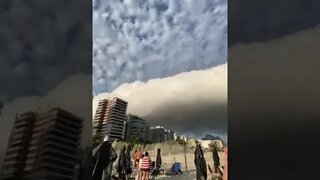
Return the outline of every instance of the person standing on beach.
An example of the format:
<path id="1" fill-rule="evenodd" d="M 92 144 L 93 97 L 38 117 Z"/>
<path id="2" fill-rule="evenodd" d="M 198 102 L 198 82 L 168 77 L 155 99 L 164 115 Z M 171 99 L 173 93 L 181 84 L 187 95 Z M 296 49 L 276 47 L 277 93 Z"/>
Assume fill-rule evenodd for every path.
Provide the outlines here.
<path id="1" fill-rule="evenodd" d="M 139 171 L 137 178 L 138 177 L 136 180 L 142 180 L 142 176 L 141 165 L 142 161 L 139 161 L 138 167 Z M 144 155 L 142 153 L 142 158 L 140 159 L 143 159 Z"/>
<path id="2" fill-rule="evenodd" d="M 141 159 L 143 154 L 142 153 L 141 149 L 138 149 L 135 154 L 135 166 L 137 167 L 139 165 L 140 159 Z"/>
<path id="3" fill-rule="evenodd" d="M 151 165 L 151 157 L 150 159 L 149 155 L 147 151 L 144 156 L 141 160 L 140 166 L 141 174 L 141 180 L 149 180 Z"/>

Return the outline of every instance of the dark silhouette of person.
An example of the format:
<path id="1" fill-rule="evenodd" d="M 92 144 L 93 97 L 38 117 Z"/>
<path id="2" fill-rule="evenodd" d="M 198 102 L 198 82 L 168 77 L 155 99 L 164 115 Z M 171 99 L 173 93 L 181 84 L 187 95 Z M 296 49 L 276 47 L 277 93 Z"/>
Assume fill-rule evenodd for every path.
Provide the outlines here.
<path id="1" fill-rule="evenodd" d="M 94 167 L 92 175 L 93 180 L 111 180 L 112 165 L 115 160 L 117 159 L 117 155 L 110 142 L 109 143 L 109 138 L 110 137 L 106 136 L 101 144 L 93 150 L 93 159 L 95 163 L 94 162 Z"/>

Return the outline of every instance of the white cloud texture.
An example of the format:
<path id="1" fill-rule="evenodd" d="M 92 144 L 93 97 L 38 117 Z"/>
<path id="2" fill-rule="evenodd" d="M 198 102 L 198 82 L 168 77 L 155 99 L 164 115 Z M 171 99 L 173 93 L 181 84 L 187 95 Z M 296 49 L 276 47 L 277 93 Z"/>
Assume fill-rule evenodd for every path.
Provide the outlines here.
<path id="1" fill-rule="evenodd" d="M 139 80 L 145 82 L 150 79 L 168 77 L 182 72 L 194 70 L 206 69 L 226 62 L 227 36 L 227 0 L 208 0 L 204 1 L 192 0 L 122 0 L 124 1 L 114 0 L 107 1 L 93 0 L 93 84 L 95 93 L 107 92 L 111 91 L 122 83 L 133 82 Z"/>
<path id="2" fill-rule="evenodd" d="M 154 125 L 162 125 L 170 129 L 185 133 L 192 133 L 196 135 L 201 135 L 205 132 L 213 132 L 217 134 L 226 134 L 227 128 L 227 63 L 216 67 L 205 70 L 201 70 L 182 73 L 171 77 L 155 79 L 150 80 L 146 83 L 138 81 L 130 84 L 124 84 L 115 89 L 112 93 L 103 93 L 94 97 L 93 104 L 93 113 L 94 115 L 99 100 L 103 98 L 116 96 L 128 101 L 128 112 L 144 117 L 147 121 Z"/>

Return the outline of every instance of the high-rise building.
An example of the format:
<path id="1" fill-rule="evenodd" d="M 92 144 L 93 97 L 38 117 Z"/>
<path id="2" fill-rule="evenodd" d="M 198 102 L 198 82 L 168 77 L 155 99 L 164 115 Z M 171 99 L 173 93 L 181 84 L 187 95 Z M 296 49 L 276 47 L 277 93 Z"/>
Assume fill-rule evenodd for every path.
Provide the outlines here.
<path id="1" fill-rule="evenodd" d="M 159 143 L 164 142 L 166 141 L 165 137 L 166 129 L 164 127 L 160 126 L 156 126 L 154 127 L 150 127 L 150 130 L 151 142 L 155 143 Z"/>
<path id="2" fill-rule="evenodd" d="M 106 109 L 108 101 L 107 99 L 104 99 L 100 100 L 97 107 L 95 116 L 93 121 L 93 125 L 94 129 L 93 134 L 99 133 L 103 133 L 102 132 L 104 128 L 104 124 L 105 124 L 104 122 Z"/>
<path id="3" fill-rule="evenodd" d="M 145 135 L 144 140 L 147 142 L 152 142 L 150 130 L 150 126 L 149 126 L 148 122 L 146 122 L 145 131 Z"/>
<path id="4" fill-rule="evenodd" d="M 165 138 L 164 136 L 165 141 L 170 141 L 174 140 L 174 132 L 170 130 L 165 130 L 165 135 L 164 133 Z"/>
<path id="5" fill-rule="evenodd" d="M 137 116 L 129 114 L 127 117 L 127 122 L 126 139 L 128 139 L 133 136 L 134 136 L 143 140 L 145 140 L 146 121 L 143 119 Z"/>
<path id="6" fill-rule="evenodd" d="M 119 98 L 115 97 L 116 98 L 112 98 L 101 100 L 98 105 L 96 113 L 94 119 L 94 133 L 102 133 L 103 136 L 107 135 L 109 136 L 111 140 L 118 139 L 122 140 L 123 138 L 124 140 L 125 132 L 125 120 L 127 108 L 127 102 Z"/>
<path id="7" fill-rule="evenodd" d="M 68 179 L 73 180 L 76 174 L 76 166 L 79 158 L 78 149 L 80 145 L 80 139 L 83 119 L 76 116 L 68 112 L 58 108 L 54 108 L 43 111 L 33 111 L 17 115 L 8 144 L 7 150 L 4 161 L 0 179 L 53 179 Z"/>
<path id="8" fill-rule="evenodd" d="M 150 139 L 151 142 L 155 143 L 159 143 L 163 142 L 170 141 L 174 140 L 174 132 L 170 130 L 168 130 L 161 126 L 157 126 L 153 127 L 150 127 L 149 133 Z"/>

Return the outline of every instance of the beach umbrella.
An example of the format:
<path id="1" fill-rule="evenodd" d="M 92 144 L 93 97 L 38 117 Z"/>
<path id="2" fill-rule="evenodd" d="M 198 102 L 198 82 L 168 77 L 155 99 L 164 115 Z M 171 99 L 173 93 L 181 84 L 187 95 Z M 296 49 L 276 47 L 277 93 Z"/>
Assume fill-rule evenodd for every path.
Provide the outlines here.
<path id="1" fill-rule="evenodd" d="M 223 174 L 219 167 L 220 165 L 220 160 L 216 146 L 213 144 L 212 145 L 211 150 L 212 152 L 214 164 L 215 172 L 216 173 L 217 171 L 217 169 L 222 176 Z"/>
<path id="2" fill-rule="evenodd" d="M 195 158 L 194 162 L 196 167 L 197 180 L 200 180 L 202 176 L 206 180 L 207 178 L 207 167 L 203 152 L 201 148 L 200 144 L 197 144 L 196 149 L 194 155 L 195 153 Z"/>
<path id="3" fill-rule="evenodd" d="M 131 145 L 129 144 L 127 148 L 125 158 L 126 156 L 126 162 L 125 166 L 126 164 L 125 171 L 126 169 L 126 174 L 132 174 L 131 163 L 131 157 L 130 153 L 131 149 Z"/>
<path id="4" fill-rule="evenodd" d="M 125 145 L 120 152 L 120 153 L 118 161 L 118 166 L 117 171 L 119 175 L 119 178 L 124 178 L 126 169 L 126 150 Z"/>
<path id="5" fill-rule="evenodd" d="M 95 180 L 101 180 L 102 178 L 103 171 L 110 163 L 110 149 L 111 145 L 108 141 L 104 141 L 97 147 L 93 150 L 93 158 L 95 163 L 94 164 L 94 168 L 92 174 L 92 178 Z"/>
<path id="6" fill-rule="evenodd" d="M 157 150 L 156 163 L 156 167 L 159 168 L 161 167 L 162 163 L 161 153 L 161 149 L 159 147 Z"/>

